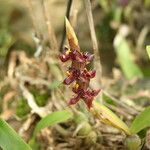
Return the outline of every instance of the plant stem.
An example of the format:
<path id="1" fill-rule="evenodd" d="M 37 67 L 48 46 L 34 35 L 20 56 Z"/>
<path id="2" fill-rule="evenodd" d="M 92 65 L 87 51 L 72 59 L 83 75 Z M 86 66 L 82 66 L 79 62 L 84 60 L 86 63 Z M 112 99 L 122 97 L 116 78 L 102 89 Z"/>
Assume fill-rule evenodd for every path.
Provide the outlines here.
<path id="1" fill-rule="evenodd" d="M 64 22 L 64 27 L 62 28 L 64 28 L 63 32 L 62 39 L 59 50 L 60 50 L 61 53 L 63 51 L 63 47 L 66 36 L 66 32 L 65 21 Z M 68 0 L 67 8 L 66 12 L 66 16 L 68 19 L 69 20 L 71 8 L 73 0 Z"/>
<path id="2" fill-rule="evenodd" d="M 58 46 L 55 33 L 52 27 L 50 20 L 49 12 L 48 11 L 46 2 L 48 1 L 45 2 L 45 0 L 42 0 L 42 4 L 44 16 L 48 31 L 48 35 L 50 40 L 50 45 L 53 51 L 54 50 L 58 50 Z"/>
<path id="3" fill-rule="evenodd" d="M 42 36 L 39 31 L 36 23 L 36 18 L 35 20 L 36 16 L 33 9 L 33 5 L 31 1 L 32 0 L 27 0 L 28 5 L 29 13 L 31 17 L 33 29 L 34 29 L 33 38 L 34 41 L 36 46 L 36 52 L 34 54 L 35 57 L 39 57 L 43 50 L 44 42 L 43 44 Z"/>
<path id="4" fill-rule="evenodd" d="M 93 17 L 92 13 L 92 9 L 90 0 L 84 0 L 84 4 L 86 11 L 88 21 L 90 30 L 91 37 L 93 48 L 93 52 L 95 55 L 95 59 L 96 61 L 94 63 L 95 68 L 96 68 L 99 75 L 99 77 L 97 77 L 99 82 L 102 84 L 102 79 L 101 81 L 102 77 L 102 67 L 100 59 L 100 54 L 98 46 L 98 44 L 95 31 Z M 99 59 L 99 64 L 97 64 L 97 62 Z"/>
<path id="5" fill-rule="evenodd" d="M 91 37 L 93 46 L 93 50 L 95 51 L 96 54 L 98 51 L 98 45 L 95 31 L 93 18 L 91 4 L 90 0 L 84 0 L 84 3 L 86 10 L 87 17 L 89 25 Z"/>
<path id="6" fill-rule="evenodd" d="M 84 0 L 84 4 L 86 11 L 88 21 L 90 30 L 91 37 L 93 48 L 93 52 L 95 55 L 95 57 L 96 61 L 99 60 L 99 66 L 96 65 L 98 64 L 94 63 L 96 69 L 98 67 L 99 69 L 100 79 L 102 76 L 102 68 L 100 58 L 100 54 L 98 46 L 98 44 L 95 31 L 93 18 L 91 4 L 90 0 Z"/>

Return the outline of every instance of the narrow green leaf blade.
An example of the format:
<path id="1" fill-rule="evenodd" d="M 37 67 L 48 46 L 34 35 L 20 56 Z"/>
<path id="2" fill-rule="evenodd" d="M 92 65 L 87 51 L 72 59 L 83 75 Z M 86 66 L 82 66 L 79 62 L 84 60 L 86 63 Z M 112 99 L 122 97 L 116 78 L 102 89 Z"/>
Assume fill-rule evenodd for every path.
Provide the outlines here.
<path id="1" fill-rule="evenodd" d="M 146 46 L 146 49 L 149 57 L 150 59 L 150 45 Z"/>
<path id="2" fill-rule="evenodd" d="M 31 149 L 21 138 L 3 119 L 0 119 L 0 146 L 5 150 L 31 150 Z"/>
<path id="3" fill-rule="evenodd" d="M 132 58 L 131 49 L 126 39 L 120 35 L 117 35 L 116 39 L 114 43 L 114 46 L 116 51 L 117 57 L 118 60 L 122 70 L 125 75 L 128 79 L 132 79 L 134 77 L 142 77 L 143 75 L 142 71 L 140 69 L 134 62 Z"/>
<path id="4" fill-rule="evenodd" d="M 143 129 L 150 126 L 150 107 L 147 107 L 146 109 L 137 116 L 136 117 L 134 121 L 132 123 L 130 129 L 131 133 L 135 134 L 139 132 Z"/>
<path id="5" fill-rule="evenodd" d="M 42 129 L 49 126 L 59 123 L 64 122 L 69 119 L 72 118 L 73 115 L 72 112 L 65 110 L 61 111 L 54 112 L 41 119 L 38 123 L 35 128 L 33 136 L 34 134 L 34 137 L 37 133 L 38 132 Z"/>

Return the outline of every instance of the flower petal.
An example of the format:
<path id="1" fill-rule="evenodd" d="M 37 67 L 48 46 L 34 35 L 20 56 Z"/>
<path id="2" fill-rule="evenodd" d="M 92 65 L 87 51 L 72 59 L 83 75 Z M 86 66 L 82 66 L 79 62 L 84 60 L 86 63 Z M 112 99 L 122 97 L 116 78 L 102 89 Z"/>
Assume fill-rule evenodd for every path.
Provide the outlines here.
<path id="1" fill-rule="evenodd" d="M 70 55 L 68 54 L 69 55 L 65 54 L 60 54 L 62 55 L 59 55 L 60 60 L 63 62 L 65 62 L 69 60 L 70 59 Z"/>
<path id="2" fill-rule="evenodd" d="M 80 95 L 77 95 L 77 96 L 70 99 L 69 104 L 70 105 L 76 104 L 80 99 L 81 98 Z"/>
<path id="3" fill-rule="evenodd" d="M 78 62 L 84 62 L 85 61 L 83 57 L 82 53 L 76 50 L 73 50 L 71 54 L 71 58 L 72 60 L 76 60 Z"/>
<path id="4" fill-rule="evenodd" d="M 63 82 L 65 85 L 68 85 L 72 83 L 75 79 L 73 75 L 72 74 L 66 78 L 65 79 Z"/>
<path id="5" fill-rule="evenodd" d="M 93 98 L 89 99 L 84 99 L 84 101 L 89 109 L 92 107 Z"/>
<path id="6" fill-rule="evenodd" d="M 94 99 L 95 95 L 96 97 L 100 91 L 100 89 L 98 90 L 91 90 L 93 91 L 87 90 L 82 96 L 84 101 L 89 109 L 92 107 L 92 103 Z"/>
<path id="7" fill-rule="evenodd" d="M 88 71 L 86 74 L 87 77 L 90 78 L 94 78 L 96 75 L 96 70 L 91 70 L 93 71 Z"/>
<path id="8" fill-rule="evenodd" d="M 93 89 L 92 94 L 94 97 L 98 95 L 98 93 L 102 90 L 100 89 L 96 90 L 94 90 Z"/>
<path id="9" fill-rule="evenodd" d="M 94 56 L 94 55 L 87 52 L 83 54 L 83 56 L 86 60 L 87 62 L 91 62 L 93 60 Z"/>

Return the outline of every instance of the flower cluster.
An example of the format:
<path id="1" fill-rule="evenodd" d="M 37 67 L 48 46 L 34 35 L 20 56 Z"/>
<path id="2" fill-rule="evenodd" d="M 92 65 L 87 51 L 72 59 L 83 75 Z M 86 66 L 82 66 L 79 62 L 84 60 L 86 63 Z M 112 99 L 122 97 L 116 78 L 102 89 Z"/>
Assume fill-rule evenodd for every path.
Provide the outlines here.
<path id="1" fill-rule="evenodd" d="M 71 33 L 72 29 L 71 27 L 69 23 L 69 27 L 65 29 L 69 30 L 69 36 L 69 38 L 67 33 L 67 35 L 70 47 L 70 49 L 66 47 L 64 51 L 60 56 L 60 60 L 63 62 L 65 62 L 69 60 L 71 61 L 71 65 L 68 70 L 67 72 L 67 76 L 64 80 L 63 82 L 65 85 L 69 85 L 74 82 L 74 86 L 73 86 L 72 90 L 76 95 L 72 98 L 70 99 L 69 103 L 70 105 L 75 104 L 82 98 L 88 107 L 90 109 L 92 105 L 92 102 L 94 98 L 98 94 L 100 90 L 91 90 L 89 87 L 90 79 L 95 77 L 96 73 L 96 71 L 94 70 L 87 70 L 87 64 L 91 62 L 92 61 L 94 56 L 86 52 L 86 53 L 81 52 L 79 47 L 77 43 L 75 43 L 76 39 L 75 35 L 72 36 L 71 35 L 74 34 L 75 33 Z M 69 29 L 71 28 L 71 30 Z"/>

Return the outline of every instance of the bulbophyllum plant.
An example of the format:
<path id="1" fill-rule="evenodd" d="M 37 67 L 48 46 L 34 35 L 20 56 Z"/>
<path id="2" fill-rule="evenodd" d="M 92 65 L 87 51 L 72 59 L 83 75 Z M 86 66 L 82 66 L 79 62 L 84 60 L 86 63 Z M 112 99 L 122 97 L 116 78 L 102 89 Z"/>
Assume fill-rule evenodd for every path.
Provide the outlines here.
<path id="1" fill-rule="evenodd" d="M 101 90 L 102 89 L 94 89 L 94 90 L 89 87 L 90 81 L 91 79 L 95 77 L 97 71 L 93 70 L 88 70 L 87 68 L 87 64 L 91 62 L 94 58 L 94 55 L 87 52 L 82 52 L 78 43 L 78 41 L 74 31 L 72 27 L 67 19 L 65 19 L 66 23 L 66 32 L 69 45 L 69 47 L 65 47 L 64 51 L 63 53 L 59 55 L 59 57 L 62 62 L 71 61 L 71 64 L 67 72 L 67 77 L 64 79 L 63 84 L 68 85 L 75 83 L 74 84 L 72 88 L 72 90 L 75 95 L 69 100 L 68 104 L 71 105 L 75 104 L 81 99 L 84 101 L 88 108 L 88 109 L 92 114 L 95 117 L 99 120 L 106 124 L 108 124 L 115 127 L 124 132 L 128 135 L 130 135 L 130 132 L 128 126 L 118 117 L 108 108 L 102 104 L 99 103 L 95 101 L 93 101 L 97 95 L 98 95 Z"/>
<path id="2" fill-rule="evenodd" d="M 144 128 L 146 123 L 144 121 L 144 124 L 138 122 L 141 120 L 141 118 L 147 118 L 147 115 L 144 114 L 147 113 L 147 109 L 149 112 L 149 108 L 148 108 L 144 111 L 140 115 L 136 117 L 132 124 L 130 128 L 114 113 L 108 108 L 106 106 L 95 101 L 93 101 L 96 96 L 97 96 L 101 89 L 94 89 L 94 90 L 89 87 L 90 81 L 91 79 L 95 77 L 97 71 L 93 70 L 88 70 L 87 68 L 87 64 L 91 62 L 94 58 L 94 55 L 87 52 L 82 52 L 78 43 L 78 41 L 74 31 L 68 20 L 66 18 L 66 28 L 67 38 L 69 43 L 69 47 L 65 47 L 64 51 L 59 57 L 62 62 L 71 61 L 71 64 L 67 72 L 67 77 L 64 79 L 63 84 L 68 85 L 74 83 L 72 90 L 75 94 L 69 101 L 69 105 L 71 105 L 75 104 L 81 99 L 84 101 L 88 108 L 88 109 L 92 114 L 95 118 L 106 124 L 108 124 L 122 131 L 127 135 L 125 141 L 125 145 L 127 149 L 136 150 L 140 149 L 141 145 L 141 141 L 139 137 L 136 135 L 138 131 Z M 138 124 L 142 124 L 139 127 Z"/>

